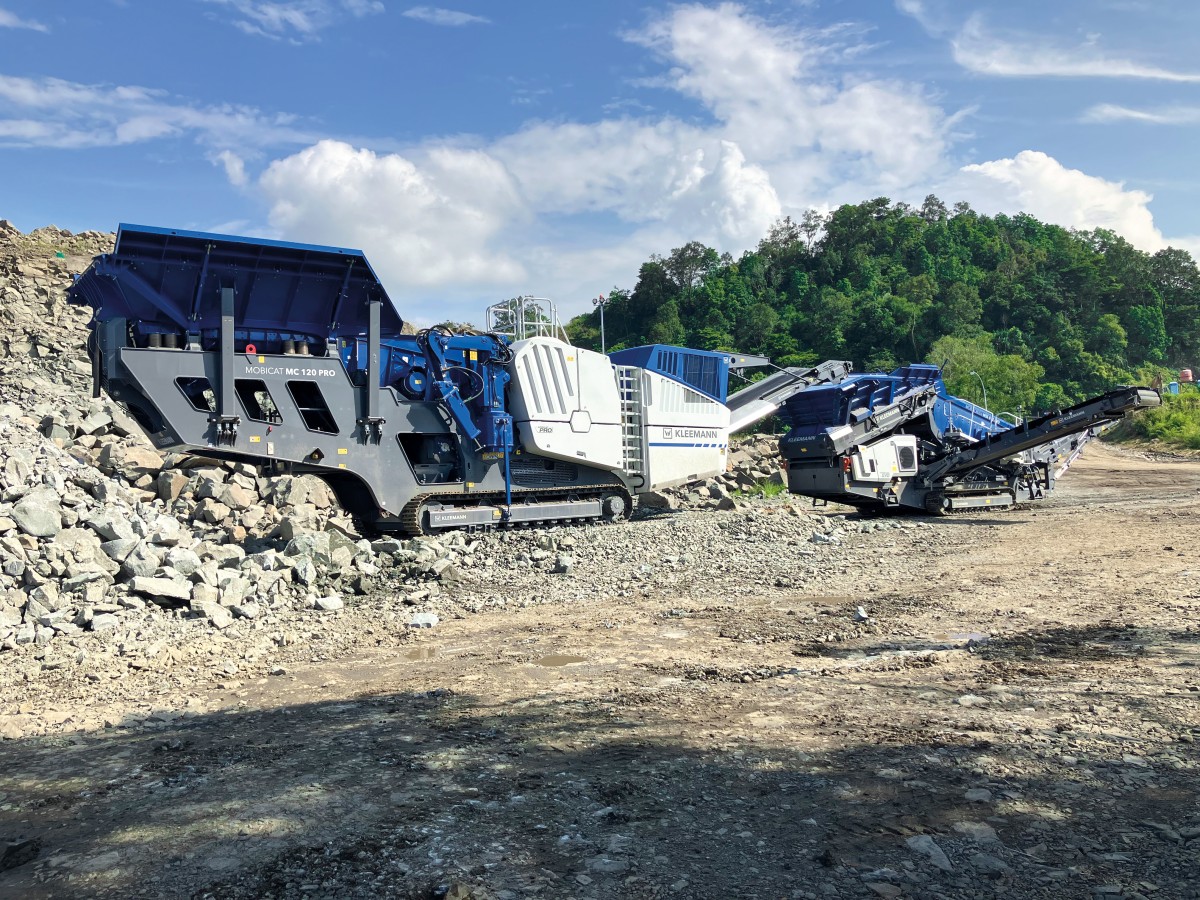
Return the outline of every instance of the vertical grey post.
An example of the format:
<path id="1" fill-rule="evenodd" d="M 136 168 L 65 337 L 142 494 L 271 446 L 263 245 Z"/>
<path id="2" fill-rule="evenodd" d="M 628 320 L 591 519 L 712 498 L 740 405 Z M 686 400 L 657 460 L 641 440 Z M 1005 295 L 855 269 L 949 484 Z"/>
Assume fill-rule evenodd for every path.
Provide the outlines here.
<path id="1" fill-rule="evenodd" d="M 369 318 L 368 323 L 368 351 L 367 392 L 367 416 L 369 421 L 374 422 L 380 418 L 381 353 L 380 348 L 380 299 L 374 298 L 368 301 Z"/>
<path id="2" fill-rule="evenodd" d="M 220 382 L 218 397 L 218 415 L 222 417 L 231 417 L 235 415 L 234 372 L 234 355 L 235 351 L 234 332 L 235 312 L 233 287 L 221 287 L 221 318 L 219 354 Z"/>
<path id="3" fill-rule="evenodd" d="M 100 337 L 100 329 L 96 328 L 91 339 L 93 343 L 91 359 L 92 365 L 92 398 L 96 399 L 101 397 L 102 355 L 104 351 L 104 345 Z"/>
<path id="4" fill-rule="evenodd" d="M 607 299 L 605 295 L 601 295 L 597 298 L 593 299 L 593 305 L 598 306 L 600 314 L 601 350 L 602 354 L 606 353 L 605 325 L 604 312 Z"/>

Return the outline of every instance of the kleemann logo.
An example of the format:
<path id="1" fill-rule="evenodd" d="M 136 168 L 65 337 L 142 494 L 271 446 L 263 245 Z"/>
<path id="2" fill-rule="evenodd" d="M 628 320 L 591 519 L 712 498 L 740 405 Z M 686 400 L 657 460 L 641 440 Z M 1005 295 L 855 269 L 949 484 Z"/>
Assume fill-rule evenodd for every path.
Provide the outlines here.
<path id="1" fill-rule="evenodd" d="M 715 440 L 720 438 L 721 434 L 719 430 L 712 429 L 677 428 L 663 427 L 663 440 Z"/>

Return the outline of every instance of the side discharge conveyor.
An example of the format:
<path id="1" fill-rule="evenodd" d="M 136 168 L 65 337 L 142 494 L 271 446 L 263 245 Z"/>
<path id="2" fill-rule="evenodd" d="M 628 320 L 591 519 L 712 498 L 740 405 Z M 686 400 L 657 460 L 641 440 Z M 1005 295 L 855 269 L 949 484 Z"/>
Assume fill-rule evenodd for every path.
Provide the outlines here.
<path id="1" fill-rule="evenodd" d="M 937 366 L 913 365 L 887 374 L 849 375 L 833 383 L 817 385 L 786 400 L 781 415 L 791 428 L 780 442 L 790 491 L 819 501 L 844 503 L 866 509 L 911 509 L 938 512 L 1010 506 L 1022 500 L 1039 500 L 1054 488 L 1054 480 L 1076 455 L 1088 430 L 1120 418 L 1137 409 L 1158 406 L 1162 398 L 1150 388 L 1122 387 L 1066 409 L 1012 424 L 965 400 L 947 394 Z"/>
<path id="2" fill-rule="evenodd" d="M 250 462 L 284 472 L 317 474 L 331 484 L 344 506 L 372 527 L 422 533 L 446 529 L 624 518 L 637 495 L 725 472 L 729 434 L 761 420 L 806 390 L 847 378 L 847 362 L 782 371 L 729 395 L 729 373 L 768 362 L 760 357 L 655 345 L 605 355 L 570 345 L 549 302 L 523 297 L 489 308 L 486 333 L 407 328 L 361 251 L 122 224 L 113 253 L 98 257 L 72 288 L 68 299 L 94 309 L 90 342 L 95 386 L 129 408 L 156 447 Z"/>

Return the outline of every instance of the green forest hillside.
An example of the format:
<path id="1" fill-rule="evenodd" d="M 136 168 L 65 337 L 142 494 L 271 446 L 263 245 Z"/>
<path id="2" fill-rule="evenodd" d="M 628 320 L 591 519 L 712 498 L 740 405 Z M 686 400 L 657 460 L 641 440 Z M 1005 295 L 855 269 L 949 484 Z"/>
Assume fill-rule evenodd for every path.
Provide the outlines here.
<path id="1" fill-rule="evenodd" d="M 787 218 L 777 223 L 754 251 L 736 260 L 695 242 L 644 262 L 633 290 L 614 289 L 604 310 L 608 350 L 657 342 L 769 355 L 779 365 L 808 364 L 831 358 L 850 359 L 859 371 L 886 370 L 917 360 L 943 364 L 951 391 L 978 401 L 984 384 L 992 410 L 1022 413 L 1059 407 L 1121 383 L 1147 382 L 1157 373 L 1169 374 L 1183 366 L 1200 368 L 1200 272 L 1188 252 L 1172 248 L 1148 255 L 1109 231 L 1072 231 L 1025 215 L 988 217 L 960 203 L 951 210 L 931 195 L 919 209 L 882 198 L 840 208 L 826 217 L 810 211 L 799 223 Z M 568 328 L 575 343 L 600 349 L 599 312 L 574 318 Z"/>

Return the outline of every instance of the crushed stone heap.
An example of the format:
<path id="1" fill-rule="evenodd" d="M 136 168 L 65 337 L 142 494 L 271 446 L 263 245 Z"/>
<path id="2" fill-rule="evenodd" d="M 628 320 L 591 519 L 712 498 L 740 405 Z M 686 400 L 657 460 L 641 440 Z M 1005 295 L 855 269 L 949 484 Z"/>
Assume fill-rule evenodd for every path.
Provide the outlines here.
<path id="1" fill-rule="evenodd" d="M 66 304 L 65 291 L 96 255 L 111 250 L 115 235 L 96 232 L 76 234 L 51 226 L 26 234 L 0 219 L 0 645 L 6 651 L 43 647 L 52 641 L 133 640 L 151 627 L 187 623 L 222 631 L 240 619 L 276 622 L 298 609 L 337 611 L 344 601 L 386 585 L 411 606 L 437 596 L 440 585 L 457 583 L 478 558 L 505 560 L 503 548 L 481 549 L 506 539 L 452 533 L 432 538 L 366 538 L 345 513 L 325 483 L 312 476 L 266 475 L 250 465 L 155 450 L 129 415 L 110 399 L 91 397 L 91 366 L 86 349 L 90 310 Z M 731 452 L 731 471 L 721 477 L 643 498 L 644 507 L 735 510 L 766 485 L 782 485 L 773 435 L 748 438 Z M 548 563 L 547 575 L 570 567 Z"/>

